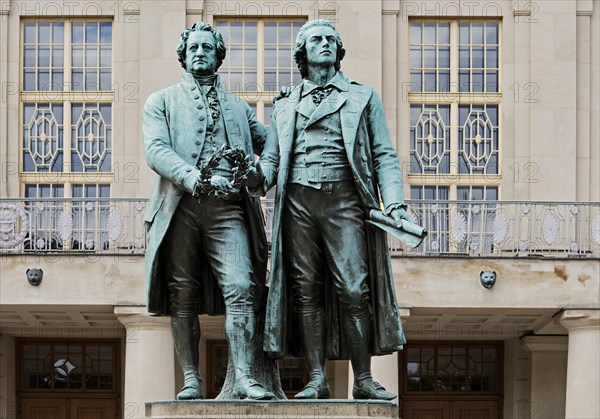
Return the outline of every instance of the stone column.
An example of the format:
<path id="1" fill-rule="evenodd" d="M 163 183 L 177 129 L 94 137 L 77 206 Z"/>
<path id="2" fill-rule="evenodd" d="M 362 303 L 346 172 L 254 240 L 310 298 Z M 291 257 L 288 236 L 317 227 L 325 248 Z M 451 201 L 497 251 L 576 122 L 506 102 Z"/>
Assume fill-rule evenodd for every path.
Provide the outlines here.
<path id="1" fill-rule="evenodd" d="M 118 319 L 126 328 L 125 357 L 124 416 L 131 418 L 145 418 L 145 402 L 164 400 L 173 400 L 175 396 L 175 360 L 173 340 L 171 334 L 169 317 L 152 317 L 145 313 L 140 313 L 137 308 L 125 307 L 115 307 L 115 313 Z"/>
<path id="2" fill-rule="evenodd" d="M 560 317 L 560 323 L 569 332 L 566 401 L 566 419 L 596 419 L 600 417 L 600 401 L 598 397 L 600 390 L 600 310 L 586 309 L 566 309 Z"/>
<path id="3" fill-rule="evenodd" d="M 568 340 L 566 336 L 528 336 L 524 338 L 524 343 L 531 353 L 531 376 L 530 374 L 532 416 L 543 418 L 563 418 L 565 410 L 565 394 L 567 370 L 567 354 Z"/>

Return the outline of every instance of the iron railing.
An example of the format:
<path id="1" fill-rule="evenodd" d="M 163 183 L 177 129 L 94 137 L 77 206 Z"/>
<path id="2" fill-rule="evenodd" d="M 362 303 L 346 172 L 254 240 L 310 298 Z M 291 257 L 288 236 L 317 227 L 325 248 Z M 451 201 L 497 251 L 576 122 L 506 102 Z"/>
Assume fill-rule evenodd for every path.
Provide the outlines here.
<path id="1" fill-rule="evenodd" d="M 419 247 L 412 249 L 389 235 L 389 247 L 393 255 L 417 256 L 530 257 L 600 258 L 600 202 L 578 202 L 488 201 L 483 202 L 463 201 L 408 201 L 409 213 L 414 221 L 427 229 L 430 234 Z M 0 253 L 46 253 L 50 252 L 113 253 L 143 254 L 145 250 L 145 232 L 143 217 L 147 201 L 143 199 L 59 199 L 55 198 L 35 199 L 0 199 Z M 273 213 L 273 200 L 263 200 L 263 207 L 267 224 L 267 234 L 270 242 Z"/>
<path id="2" fill-rule="evenodd" d="M 143 221 L 147 200 L 118 199 L 54 198 L 27 198 L 23 199 L 0 199 L 0 253 L 47 253 L 52 252 L 97 253 L 116 253 L 143 254 L 145 250 L 145 229 Z"/>

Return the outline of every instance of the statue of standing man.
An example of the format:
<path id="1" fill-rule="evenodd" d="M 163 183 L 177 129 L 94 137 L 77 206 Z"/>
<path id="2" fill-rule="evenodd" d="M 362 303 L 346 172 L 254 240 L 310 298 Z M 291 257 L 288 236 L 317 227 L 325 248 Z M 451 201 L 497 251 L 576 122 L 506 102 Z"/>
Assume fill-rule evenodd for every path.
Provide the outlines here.
<path id="1" fill-rule="evenodd" d="M 383 201 L 385 215 L 397 222 L 409 219 L 404 205 L 400 165 L 388 133 L 382 102 L 372 88 L 350 80 L 340 72 L 340 63 L 345 53 L 340 37 L 333 24 L 324 20 L 313 20 L 304 25 L 298 33 L 294 53 L 303 81 L 289 96 L 276 102 L 270 125 L 270 133 L 260 162 L 265 178 L 263 191 L 277 184 L 273 232 L 271 279 L 266 318 L 264 350 L 275 356 L 282 357 L 289 353 L 300 353 L 305 357 L 311 380 L 295 398 L 304 399 L 330 398 L 330 391 L 325 371 L 325 358 L 350 359 L 354 373 L 353 398 L 393 400 L 395 395 L 386 391 L 371 375 L 371 356 L 400 350 L 405 341 L 397 304 L 385 232 L 365 222 L 370 210 L 379 210 Z"/>
<path id="2" fill-rule="evenodd" d="M 256 169 L 248 156 L 261 153 L 266 137 L 266 129 L 258 121 L 246 102 L 222 89 L 216 72 L 227 54 L 221 34 L 206 23 L 198 22 L 182 33 L 177 50 L 180 63 L 186 71 L 179 83 L 152 94 L 145 105 L 143 125 L 145 152 L 148 164 L 159 176 L 146 212 L 147 237 L 146 266 L 149 314 L 170 315 L 173 336 L 177 354 L 184 376 L 184 385 L 176 398 L 183 400 L 203 398 L 203 387 L 198 368 L 200 335 L 199 314 L 225 314 L 225 329 L 235 374 L 234 394 L 238 398 L 271 399 L 275 396 L 258 382 L 252 374 L 253 354 L 251 343 L 255 330 L 255 302 L 259 301 L 266 273 L 267 246 L 263 218 L 259 200 L 248 195 L 245 183 L 255 181 Z"/>

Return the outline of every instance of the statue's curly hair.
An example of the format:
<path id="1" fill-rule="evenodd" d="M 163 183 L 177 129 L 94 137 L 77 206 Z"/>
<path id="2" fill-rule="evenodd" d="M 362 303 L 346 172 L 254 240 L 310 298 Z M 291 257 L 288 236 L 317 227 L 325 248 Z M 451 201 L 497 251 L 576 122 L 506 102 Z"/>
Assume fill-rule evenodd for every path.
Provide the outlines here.
<path id="1" fill-rule="evenodd" d="M 346 52 L 345 50 L 340 36 L 334 25 L 330 21 L 323 19 L 315 19 L 304 24 L 300 29 L 296 38 L 296 45 L 293 52 L 294 59 L 297 65 L 303 79 L 308 75 L 308 66 L 306 48 L 306 42 L 305 31 L 311 28 L 321 26 L 325 26 L 334 30 L 337 47 L 337 52 L 336 61 L 334 65 L 335 70 L 338 71 L 341 69 L 341 62 L 344 57 Z"/>
<path id="2" fill-rule="evenodd" d="M 204 22 L 196 22 L 189 28 L 182 32 L 176 51 L 178 56 L 178 60 L 183 68 L 187 71 L 186 64 L 186 53 L 187 43 L 190 33 L 194 31 L 204 31 L 211 32 L 215 40 L 217 61 L 215 71 L 218 70 L 226 56 L 226 52 L 227 50 L 221 33 L 210 25 Z"/>

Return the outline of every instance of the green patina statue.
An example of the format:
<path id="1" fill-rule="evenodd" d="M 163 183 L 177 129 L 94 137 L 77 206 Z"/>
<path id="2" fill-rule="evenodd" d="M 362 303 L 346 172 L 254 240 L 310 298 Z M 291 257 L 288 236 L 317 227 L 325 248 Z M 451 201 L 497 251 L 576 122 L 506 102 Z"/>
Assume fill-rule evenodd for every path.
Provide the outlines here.
<path id="1" fill-rule="evenodd" d="M 262 192 L 277 184 L 273 230 L 271 281 L 266 314 L 264 350 L 277 358 L 292 353 L 304 355 L 309 368 L 310 380 L 304 389 L 294 397 L 301 399 L 329 398 L 330 394 L 324 367 L 326 358 L 351 360 L 354 373 L 353 398 L 393 400 L 396 396 L 386 391 L 371 375 L 371 356 L 400 350 L 405 341 L 397 304 L 385 232 L 366 220 L 373 209 L 393 223 L 401 224 L 409 219 L 403 199 L 400 165 L 389 136 L 381 100 L 372 88 L 350 80 L 340 72 L 340 63 L 345 53 L 339 34 L 330 22 L 316 19 L 304 25 L 298 33 L 294 55 L 304 81 L 286 96 L 275 103 L 268 139 L 260 159 L 260 167 L 265 177 Z M 381 214 L 380 197 L 385 205 Z"/>
<path id="2" fill-rule="evenodd" d="M 252 340 L 255 333 L 255 309 L 259 304 L 266 274 L 267 244 L 259 199 L 248 196 L 246 183 L 256 184 L 258 172 L 248 156 L 261 153 L 266 137 L 266 129 L 258 121 L 246 102 L 222 89 L 215 73 L 225 58 L 226 50 L 221 34 L 206 23 L 199 22 L 183 32 L 177 50 L 179 60 L 186 71 L 179 83 L 152 94 L 145 105 L 143 125 L 145 152 L 148 165 L 159 175 L 145 217 L 148 242 L 146 257 L 148 312 L 155 315 L 171 315 L 172 332 L 178 357 L 184 376 L 184 386 L 177 396 L 181 400 L 202 398 L 203 394 L 202 382 L 198 369 L 200 332 L 198 314 L 225 314 L 225 329 L 235 374 L 234 397 L 255 399 L 270 399 L 275 396 L 258 382 L 252 372 L 253 359 Z M 240 162 L 247 166 L 240 172 Z"/>

